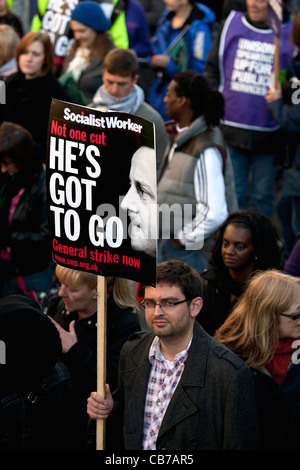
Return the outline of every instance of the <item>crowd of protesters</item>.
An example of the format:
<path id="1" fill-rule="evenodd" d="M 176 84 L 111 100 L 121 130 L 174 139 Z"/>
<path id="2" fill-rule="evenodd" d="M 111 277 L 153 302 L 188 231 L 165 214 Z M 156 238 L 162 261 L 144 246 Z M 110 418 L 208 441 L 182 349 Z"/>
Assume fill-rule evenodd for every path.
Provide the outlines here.
<path id="1" fill-rule="evenodd" d="M 268 0 L 225 0 L 221 2 L 188 0 L 64 1 L 36 1 L 0 0 L 0 365 L 0 410 L 0 449 L 96 450 L 95 420 L 106 420 L 105 450 L 277 450 L 298 449 L 297 430 L 300 424 L 300 315 L 300 99 L 300 1 L 283 0 L 279 48 L 276 52 L 275 34 L 269 23 Z M 91 108 L 128 112 L 155 122 L 157 190 L 157 204 L 193 205 L 192 220 L 176 231 L 176 224 L 168 240 L 162 240 L 163 225 L 159 218 L 156 287 L 142 286 L 116 276 L 107 278 L 107 346 L 105 394 L 97 394 L 97 276 L 70 269 L 53 263 L 46 184 L 48 120 L 52 98 Z M 56 28 L 50 16 L 69 18 L 61 28 Z"/>

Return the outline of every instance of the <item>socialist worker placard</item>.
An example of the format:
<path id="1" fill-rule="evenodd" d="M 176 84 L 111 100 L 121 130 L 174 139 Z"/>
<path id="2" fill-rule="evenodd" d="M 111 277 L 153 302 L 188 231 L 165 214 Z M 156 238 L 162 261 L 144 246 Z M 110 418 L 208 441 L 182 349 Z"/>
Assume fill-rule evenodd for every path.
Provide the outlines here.
<path id="1" fill-rule="evenodd" d="M 98 110 L 53 99 L 49 117 L 47 152 L 47 181 L 49 226 L 52 238 L 53 261 L 69 268 L 91 272 L 98 275 L 122 277 L 150 285 L 155 285 L 157 232 L 156 159 L 154 129 L 153 123 L 131 114 Z"/>

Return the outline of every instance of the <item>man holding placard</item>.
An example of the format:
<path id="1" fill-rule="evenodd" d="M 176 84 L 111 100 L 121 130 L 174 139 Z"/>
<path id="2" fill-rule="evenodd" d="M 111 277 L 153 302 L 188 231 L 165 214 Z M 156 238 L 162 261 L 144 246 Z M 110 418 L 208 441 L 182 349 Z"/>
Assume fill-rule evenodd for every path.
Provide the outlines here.
<path id="1" fill-rule="evenodd" d="M 209 336 L 195 320 L 202 306 L 201 285 L 197 272 L 184 262 L 177 260 L 170 260 L 157 265 L 156 288 L 146 286 L 142 303 L 150 333 L 136 333 L 125 344 L 121 353 L 118 388 L 112 397 L 107 385 L 105 399 L 94 391 L 88 400 L 87 410 L 91 419 L 105 419 L 111 414 L 113 436 L 123 428 L 124 446 L 126 450 L 191 450 L 252 449 L 256 448 L 258 435 L 254 386 L 250 371 L 240 359 Z M 108 448 L 115 449 L 119 446 L 114 437 L 113 442 L 107 442 Z"/>

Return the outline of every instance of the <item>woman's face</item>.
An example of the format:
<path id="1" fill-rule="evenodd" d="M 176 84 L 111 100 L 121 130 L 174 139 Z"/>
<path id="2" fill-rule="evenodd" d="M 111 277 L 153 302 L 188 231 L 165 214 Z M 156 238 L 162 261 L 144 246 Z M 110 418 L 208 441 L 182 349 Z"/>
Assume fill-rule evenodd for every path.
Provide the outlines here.
<path id="1" fill-rule="evenodd" d="M 37 77 L 41 75 L 45 59 L 45 55 L 44 46 L 42 42 L 38 41 L 34 41 L 26 48 L 24 52 L 20 54 L 18 64 L 21 71 L 25 76 L 26 79 L 32 79 Z"/>
<path id="2" fill-rule="evenodd" d="M 167 8 L 171 11 L 176 12 L 180 10 L 180 8 L 188 3 L 190 3 L 186 0 L 164 0 L 164 2 Z"/>
<path id="3" fill-rule="evenodd" d="M 73 312 L 78 312 L 80 317 L 86 317 L 91 315 L 95 313 L 96 309 L 97 297 L 97 289 L 91 289 L 88 285 L 84 283 L 80 283 L 75 287 L 67 282 L 66 283 L 62 283 L 59 292 L 59 296 L 63 299 L 65 306 L 66 310 Z"/>
<path id="4" fill-rule="evenodd" d="M 247 267 L 253 263 L 254 263 L 254 247 L 252 242 L 252 238 L 250 230 L 230 224 L 226 228 L 224 232 L 223 237 L 221 252 L 224 264 L 229 269 L 236 270 L 240 270 Z"/>
<path id="5" fill-rule="evenodd" d="M 267 0 L 246 0 L 246 2 L 247 12 L 251 20 L 255 22 L 264 23 L 267 21 L 268 9 L 268 4 Z"/>
<path id="6" fill-rule="evenodd" d="M 20 166 L 13 162 L 10 158 L 6 157 L 0 164 L 1 173 L 7 173 L 11 176 L 15 175 L 15 174 L 19 173 L 20 169 L 21 169 Z"/>
<path id="7" fill-rule="evenodd" d="M 88 48 L 92 48 L 96 37 L 98 33 L 93 29 L 78 22 L 74 20 L 71 20 L 70 24 L 72 29 L 75 40 L 79 43 L 81 47 Z"/>
<path id="8" fill-rule="evenodd" d="M 300 339 L 300 317 L 294 319 L 286 317 L 287 316 L 280 315 L 279 326 L 279 338 L 289 338 Z M 299 290 L 299 294 L 292 303 L 288 311 L 284 312 L 283 311 L 284 315 L 293 315 L 300 314 L 300 288 Z"/>
<path id="9" fill-rule="evenodd" d="M 7 5 L 6 0 L 0 0 L 0 17 L 2 17 L 6 15 L 8 10 L 7 7 Z"/>

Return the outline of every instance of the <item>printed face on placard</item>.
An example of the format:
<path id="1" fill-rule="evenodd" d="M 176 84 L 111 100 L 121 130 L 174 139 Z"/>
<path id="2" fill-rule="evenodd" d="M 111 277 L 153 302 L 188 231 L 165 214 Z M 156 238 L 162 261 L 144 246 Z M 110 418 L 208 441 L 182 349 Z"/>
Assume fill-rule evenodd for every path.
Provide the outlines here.
<path id="1" fill-rule="evenodd" d="M 127 210 L 131 221 L 131 244 L 133 249 L 146 252 L 149 256 L 155 256 L 156 246 L 156 231 L 155 208 L 155 192 L 156 182 L 153 164 L 155 160 L 155 150 L 148 147 L 142 147 L 135 152 L 132 158 L 129 179 L 130 177 L 130 188 L 124 198 L 121 205 L 123 209 Z"/>

